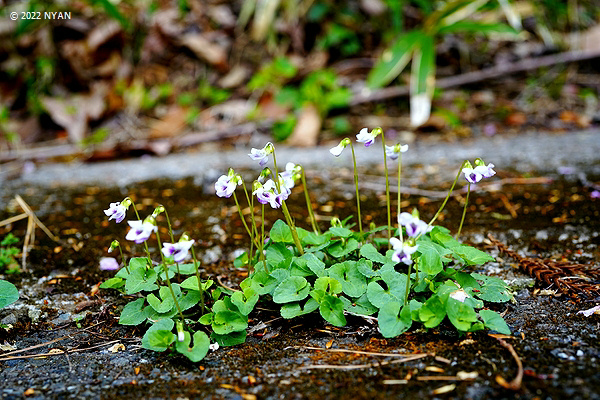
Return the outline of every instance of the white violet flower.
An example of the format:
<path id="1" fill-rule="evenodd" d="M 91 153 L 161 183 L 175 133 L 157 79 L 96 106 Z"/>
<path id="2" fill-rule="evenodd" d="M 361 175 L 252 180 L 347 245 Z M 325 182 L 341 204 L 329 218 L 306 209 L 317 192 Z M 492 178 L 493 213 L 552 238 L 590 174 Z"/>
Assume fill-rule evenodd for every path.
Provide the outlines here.
<path id="1" fill-rule="evenodd" d="M 390 239 L 390 244 L 392 244 L 394 252 L 392 256 L 392 260 L 397 263 L 401 262 L 407 265 L 411 265 L 413 261 L 411 257 L 413 253 L 417 251 L 418 245 L 410 245 L 409 243 L 400 241 L 400 240 L 394 237 Z"/>
<path id="2" fill-rule="evenodd" d="M 376 128 L 369 132 L 367 128 L 363 128 L 356 136 L 358 142 L 363 143 L 364 143 L 365 147 L 369 147 L 370 146 L 374 143 L 375 139 L 380 132 L 381 134 L 381 130 L 380 128 Z"/>
<path id="3" fill-rule="evenodd" d="M 405 226 L 407 235 L 410 237 L 416 237 L 424 234 L 432 230 L 433 227 L 428 226 L 428 224 L 418 218 L 407 212 L 402 212 L 398 217 L 398 222 L 400 226 Z"/>
<path id="4" fill-rule="evenodd" d="M 110 204 L 109 209 L 105 210 L 104 211 L 105 215 L 110 217 L 109 220 L 115 219 L 115 222 L 118 223 L 122 222 L 126 215 L 127 207 L 121 202 L 115 202 Z"/>
<path id="5" fill-rule="evenodd" d="M 405 153 L 408 149 L 408 145 L 403 145 L 397 144 L 393 146 L 391 146 L 385 145 L 386 152 L 386 156 L 393 160 L 399 159 L 398 158 L 400 153 Z"/>
<path id="6" fill-rule="evenodd" d="M 163 247 L 162 252 L 165 257 L 173 257 L 174 261 L 178 263 L 184 261 L 188 257 L 188 253 L 195 240 L 181 240 L 178 242 L 173 244 L 171 243 L 163 243 Z"/>
<path id="7" fill-rule="evenodd" d="M 248 154 L 252 160 L 258 161 L 260 166 L 263 167 L 267 164 L 268 160 L 268 156 L 273 152 L 273 146 L 271 142 L 269 142 L 261 149 L 252 148 L 250 153 Z"/>
<path id="8" fill-rule="evenodd" d="M 152 233 L 157 231 L 157 226 L 149 221 L 142 221 L 139 220 L 135 221 L 127 221 L 131 228 L 127 234 L 126 237 L 127 240 L 133 241 L 138 244 L 148 240 Z"/>

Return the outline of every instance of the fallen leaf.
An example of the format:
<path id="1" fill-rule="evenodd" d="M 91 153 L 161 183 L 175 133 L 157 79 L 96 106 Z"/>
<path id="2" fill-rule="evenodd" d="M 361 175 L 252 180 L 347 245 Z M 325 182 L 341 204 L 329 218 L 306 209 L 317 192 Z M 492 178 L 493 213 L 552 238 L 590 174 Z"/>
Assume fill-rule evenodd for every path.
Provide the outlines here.
<path id="1" fill-rule="evenodd" d="M 178 135 L 186 127 L 189 110 L 187 107 L 182 107 L 175 105 L 170 107 L 164 116 L 160 119 L 155 120 L 150 124 L 149 131 L 149 137 L 153 139 L 171 137 Z"/>
<path id="2" fill-rule="evenodd" d="M 296 125 L 291 135 L 286 142 L 289 146 L 312 147 L 316 145 L 322 124 L 322 119 L 316 107 L 312 104 L 308 104 L 303 107 L 301 111 Z"/>
<path id="3" fill-rule="evenodd" d="M 227 54 L 225 49 L 220 44 L 214 43 L 206 38 L 202 33 L 189 33 L 182 36 L 179 41 L 179 44 L 189 49 L 199 58 L 218 68 L 223 69 L 227 69 Z"/>
<path id="4" fill-rule="evenodd" d="M 504 122 L 508 125 L 511 126 L 520 126 L 526 123 L 527 119 L 525 114 L 521 112 L 513 112 L 507 116 Z"/>
<path id="5" fill-rule="evenodd" d="M 335 339 L 332 339 L 326 343 L 325 347 L 328 349 L 330 349 L 332 347 L 334 340 Z"/>

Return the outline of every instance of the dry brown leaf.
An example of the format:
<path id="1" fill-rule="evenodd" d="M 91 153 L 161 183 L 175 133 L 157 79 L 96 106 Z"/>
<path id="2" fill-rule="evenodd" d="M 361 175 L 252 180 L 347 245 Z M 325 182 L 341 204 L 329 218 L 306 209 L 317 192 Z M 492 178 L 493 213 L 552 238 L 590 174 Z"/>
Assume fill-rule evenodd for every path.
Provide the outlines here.
<path id="1" fill-rule="evenodd" d="M 69 139 L 73 142 L 79 142 L 84 138 L 88 128 L 88 121 L 100 118 L 103 114 L 106 108 L 105 100 L 107 93 L 107 85 L 98 83 L 92 87 L 92 93 L 85 95 L 74 95 L 67 99 L 62 99 L 51 97 L 43 97 L 40 99 L 45 109 L 55 123 L 66 129 Z"/>
<path id="2" fill-rule="evenodd" d="M 227 68 L 227 55 L 226 51 L 222 46 L 207 39 L 203 34 L 197 33 L 190 33 L 182 36 L 179 42 L 179 44 L 190 49 L 197 57 L 219 68 L 223 69 Z"/>
<path id="3" fill-rule="evenodd" d="M 286 143 L 291 146 L 308 147 L 312 147 L 316 145 L 322 124 L 322 119 L 316 107 L 312 104 L 308 104 L 303 107 L 294 130 Z"/>
<path id="4" fill-rule="evenodd" d="M 166 114 L 161 119 L 155 120 L 150 124 L 149 135 L 150 138 L 161 138 L 177 136 L 186 126 L 187 122 L 187 118 L 189 111 L 187 107 L 182 107 L 175 105 L 170 107 Z"/>

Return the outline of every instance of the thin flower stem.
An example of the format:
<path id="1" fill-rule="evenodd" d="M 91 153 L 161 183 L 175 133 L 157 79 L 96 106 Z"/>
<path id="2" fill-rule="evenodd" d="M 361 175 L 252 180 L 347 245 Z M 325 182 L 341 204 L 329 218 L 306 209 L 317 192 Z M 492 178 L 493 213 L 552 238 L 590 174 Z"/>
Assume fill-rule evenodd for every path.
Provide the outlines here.
<path id="1" fill-rule="evenodd" d="M 404 303 L 405 306 L 408 302 L 408 299 L 410 290 L 410 286 L 411 278 L 410 280 L 412 264 L 409 264 L 408 268 L 408 272 L 406 288 Z"/>
<path id="2" fill-rule="evenodd" d="M 384 166 L 386 185 L 386 194 L 387 208 L 388 230 L 388 249 L 392 248 L 390 243 L 391 237 L 391 212 L 390 197 L 389 180 L 389 176 L 387 164 L 387 158 L 385 146 L 385 139 L 383 130 L 381 130 L 382 140 L 382 146 L 384 158 Z"/>
<path id="3" fill-rule="evenodd" d="M 171 224 L 170 219 L 168 215 L 168 213 L 164 207 L 163 207 L 168 226 L 169 234 L 171 239 L 171 243 L 175 244 L 175 242 Z M 179 263 L 176 263 L 176 265 L 178 280 L 181 281 L 180 274 Z"/>
<path id="4" fill-rule="evenodd" d="M 402 159 L 402 154 L 403 153 L 399 152 L 398 166 L 398 170 L 397 197 L 397 220 L 400 216 L 401 212 L 401 181 Z M 400 241 L 403 242 L 403 231 L 402 227 L 398 222 L 398 226 Z M 409 267 L 409 282 L 410 280 L 410 265 Z"/>
<path id="5" fill-rule="evenodd" d="M 160 252 L 163 269 L 165 274 L 167 285 L 170 291 L 179 314 L 182 322 L 185 327 L 185 320 L 173 289 L 169 276 L 169 272 L 167 264 L 164 256 L 161 250 Z M 158 232 L 157 232 L 156 236 L 158 244 L 158 249 L 162 248 L 162 244 Z"/>
<path id="6" fill-rule="evenodd" d="M 234 201 L 235 201 L 238 211 L 239 214 L 243 224 L 251 240 L 255 240 L 244 218 L 242 210 L 240 206 L 236 195 L 234 191 L 233 193 Z"/>
<path id="7" fill-rule="evenodd" d="M 121 260 L 123 264 L 126 269 L 127 273 L 130 274 L 130 271 L 128 267 L 125 259 L 123 253 L 122 249 L 120 244 L 118 245 L 119 249 L 121 258 Z"/>
<path id="8" fill-rule="evenodd" d="M 306 201 L 307 207 L 313 230 L 316 234 L 320 234 L 321 233 L 318 226 L 317 222 L 312 209 L 312 205 L 308 191 L 307 186 L 305 175 L 305 171 L 303 167 L 301 169 L 301 178 Z"/>
<path id="9" fill-rule="evenodd" d="M 295 225 L 290 215 L 289 211 L 285 202 L 283 199 L 281 207 L 288 224 L 290 228 L 294 243 L 300 255 L 304 255 L 304 251 L 298 236 Z M 273 150 L 272 156 L 273 154 L 274 170 L 274 179 L 278 193 L 281 194 L 281 188 L 276 160 L 275 151 Z"/>
<path id="10" fill-rule="evenodd" d="M 192 245 L 191 250 L 194 264 L 195 272 L 198 282 L 198 287 L 200 294 L 200 303 L 202 312 L 204 315 L 205 310 L 204 297 L 204 291 L 202 287 L 200 272 L 199 271 L 197 258 L 195 252 L 194 248 Z"/>
<path id="11" fill-rule="evenodd" d="M 434 216 L 430 221 L 428 224 L 428 230 L 436 220 L 441 212 L 444 208 L 453 191 L 454 188 L 462 172 L 464 165 L 467 161 L 465 159 L 459 168 L 458 172 L 452 185 L 448 192 L 448 193 L 442 204 Z M 415 238 L 415 243 L 420 238 L 423 233 L 422 233 Z"/>
<path id="12" fill-rule="evenodd" d="M 354 180 L 356 193 L 357 209 L 358 218 L 359 226 L 359 230 L 362 237 L 363 230 L 362 227 L 362 221 L 360 203 L 360 199 L 358 183 L 358 176 L 356 160 L 355 154 L 354 147 L 351 141 L 350 140 L 350 144 L 352 155 L 354 171 Z"/>
<path id="13" fill-rule="evenodd" d="M 465 203 L 461 220 L 458 231 L 455 237 L 456 238 L 458 238 L 460 235 L 465 218 L 467 210 L 470 192 L 471 183 L 469 181 L 468 186 L 468 188 L 466 196 Z"/>
<path id="14" fill-rule="evenodd" d="M 261 217 L 261 230 L 260 251 L 260 256 L 263 263 L 263 267 L 264 267 L 266 272 L 269 273 L 268 266 L 267 267 L 264 251 L 264 247 L 265 235 L 264 231 L 265 225 L 265 218 L 264 220 L 265 209 L 264 204 L 262 204 Z"/>
<path id="15" fill-rule="evenodd" d="M 251 244 L 249 254 L 249 261 L 252 260 L 253 256 L 253 250 L 256 238 L 258 234 L 258 232 L 255 219 L 254 218 L 254 196 L 250 197 L 246 186 L 244 180 L 242 184 L 245 194 L 246 198 L 251 210 L 251 218 L 253 235 L 251 236 L 255 239 L 253 241 L 251 238 Z M 249 264 L 250 266 L 250 261 Z"/>
<path id="16" fill-rule="evenodd" d="M 152 261 L 151 256 L 147 242 L 148 241 L 144 241 L 144 245 L 148 261 L 149 264 L 152 265 Z M 133 200 L 129 197 L 128 197 L 131 202 L 133 208 L 135 213 L 138 220 L 141 221 L 141 219 L 139 213 L 138 213 L 136 205 Z M 156 232 L 157 236 L 158 236 L 158 231 Z"/>

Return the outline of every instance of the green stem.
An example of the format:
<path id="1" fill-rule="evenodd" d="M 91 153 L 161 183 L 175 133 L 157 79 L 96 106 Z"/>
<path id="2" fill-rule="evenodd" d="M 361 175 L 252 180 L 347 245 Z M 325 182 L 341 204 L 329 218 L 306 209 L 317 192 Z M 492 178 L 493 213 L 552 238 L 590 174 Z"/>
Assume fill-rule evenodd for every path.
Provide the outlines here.
<path id="1" fill-rule="evenodd" d="M 194 264 L 195 272 L 198 282 L 198 286 L 200 294 L 200 303 L 202 312 L 204 315 L 205 310 L 204 297 L 204 291 L 202 287 L 201 279 L 197 259 L 194 248 L 192 245 L 191 250 Z"/>
<path id="2" fill-rule="evenodd" d="M 130 271 L 128 267 L 125 259 L 123 253 L 122 249 L 119 243 L 119 249 L 122 262 L 125 267 L 128 274 L 130 274 Z"/>
<path id="3" fill-rule="evenodd" d="M 234 201 L 235 201 L 238 211 L 239 214 L 243 224 L 251 240 L 255 240 L 247 224 L 243 215 L 243 213 L 238 201 L 236 194 L 233 192 Z"/>
<path id="4" fill-rule="evenodd" d="M 310 198 L 307 187 L 304 168 L 302 167 L 301 172 L 302 170 L 301 177 L 305 198 L 310 219 L 313 230 L 316 234 L 320 234 L 321 233 L 318 226 L 317 222 L 312 209 L 312 204 L 310 200 Z"/>
<path id="5" fill-rule="evenodd" d="M 285 200 L 282 200 L 282 205 L 281 207 L 285 217 L 288 225 L 290 228 L 294 243 L 300 255 L 304 255 L 304 251 L 300 242 L 296 229 L 295 225 L 290 215 L 289 211 L 285 202 Z M 278 193 L 282 193 L 281 188 L 278 171 L 276 160 L 275 151 L 273 151 L 274 170 L 275 169 L 273 178 L 275 182 Z"/>
<path id="6" fill-rule="evenodd" d="M 398 170 L 397 197 L 397 220 L 400 216 L 401 212 L 401 180 L 402 158 L 402 154 L 400 151 L 399 155 L 398 164 Z M 403 242 L 403 231 L 402 227 L 398 222 L 398 227 L 400 239 L 401 242 Z M 409 271 L 410 271 L 410 265 L 409 267 Z M 410 273 L 409 272 L 409 277 L 410 277 Z"/>
<path id="7" fill-rule="evenodd" d="M 442 204 L 434 216 L 430 221 L 428 224 L 428 228 L 432 226 L 432 225 L 436 220 L 441 212 L 444 208 L 453 191 L 454 188 L 462 172 L 462 170 L 466 161 L 465 159 L 461 165 L 453 183 L 450 189 L 449 190 L 447 195 Z M 421 237 L 422 233 L 415 239 L 415 243 Z"/>
<path id="8" fill-rule="evenodd" d="M 408 300 L 410 289 L 410 283 L 411 279 L 410 278 L 412 265 L 411 263 L 408 267 L 408 273 L 406 289 L 404 303 L 405 306 L 408 302 Z"/>
<path id="9" fill-rule="evenodd" d="M 254 218 L 254 196 L 250 197 L 244 181 L 242 184 L 249 207 L 250 205 L 251 213 L 251 218 L 253 235 L 252 236 L 255 240 L 251 240 L 251 244 L 249 254 L 249 265 L 251 264 L 250 261 L 253 257 L 253 248 L 258 234 L 258 232 L 255 219 Z"/>
<path id="10" fill-rule="evenodd" d="M 260 256 L 264 267 L 266 272 L 269 273 L 268 267 L 267 266 L 265 257 L 264 250 L 265 232 L 264 234 L 265 229 L 264 208 L 265 210 L 264 204 L 262 204 L 261 217 L 261 232 L 260 251 Z"/>
<path id="11" fill-rule="evenodd" d="M 171 243 L 175 244 L 175 242 L 171 224 L 170 219 L 168 215 L 168 213 L 165 208 L 164 210 L 165 216 L 167 221 L 169 233 L 171 239 Z M 177 275 L 179 281 L 181 282 L 179 265 L 180 264 L 176 263 Z"/>
<path id="12" fill-rule="evenodd" d="M 384 166 L 386 185 L 386 194 L 387 208 L 388 230 L 388 249 L 392 248 L 390 243 L 391 237 L 391 213 L 390 196 L 389 181 L 389 177 L 387 163 L 387 158 L 385 146 L 385 139 L 384 135 L 383 130 L 381 130 L 382 140 L 382 146 L 384 158 Z"/>
<path id="13" fill-rule="evenodd" d="M 150 265 L 152 265 L 152 261 L 151 256 L 147 242 L 148 241 L 144 241 L 144 245 L 148 261 Z M 131 198 L 129 198 L 132 204 L 132 206 L 136 215 L 137 219 L 141 221 L 141 219 L 139 213 L 138 213 L 136 205 Z M 156 235 L 158 236 L 158 231 L 157 229 Z"/>
<path id="14" fill-rule="evenodd" d="M 458 231 L 455 237 L 457 240 L 460 235 L 465 218 L 467 210 L 470 192 L 470 188 L 471 184 L 469 181 L 468 186 L 468 188 L 466 196 L 465 203 L 461 220 Z"/>
<path id="15" fill-rule="evenodd" d="M 354 147 L 351 141 L 350 140 L 350 144 L 352 155 L 354 171 L 354 179 L 356 195 L 357 207 L 358 220 L 359 224 L 359 230 L 362 237 L 363 230 L 362 227 L 362 221 L 360 203 L 360 199 L 358 183 L 358 176 L 356 160 L 355 155 Z"/>
<path id="16" fill-rule="evenodd" d="M 177 309 L 180 316 L 182 322 L 185 327 L 185 320 L 173 289 L 169 276 L 169 272 L 168 267 L 163 254 L 162 251 L 159 251 L 161 256 L 162 264 L 166 279 L 167 285 L 170 291 Z M 158 249 L 162 248 L 162 244 L 157 230 L 156 236 L 158 244 Z"/>

